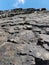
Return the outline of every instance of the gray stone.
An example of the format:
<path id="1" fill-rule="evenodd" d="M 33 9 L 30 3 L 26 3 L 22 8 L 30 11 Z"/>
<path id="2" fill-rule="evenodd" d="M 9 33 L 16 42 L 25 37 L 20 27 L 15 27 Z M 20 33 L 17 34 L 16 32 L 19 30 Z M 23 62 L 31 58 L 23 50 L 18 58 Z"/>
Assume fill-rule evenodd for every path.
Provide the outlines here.
<path id="1" fill-rule="evenodd" d="M 39 9 L 30 8 L 26 9 L 18 8 L 20 9 L 15 9 L 3 11 L 0 11 L 1 15 L 0 13 L 0 65 L 49 65 L 49 21 L 48 23 L 49 19 L 49 12 L 47 12 L 47 10 L 45 8 Z"/>

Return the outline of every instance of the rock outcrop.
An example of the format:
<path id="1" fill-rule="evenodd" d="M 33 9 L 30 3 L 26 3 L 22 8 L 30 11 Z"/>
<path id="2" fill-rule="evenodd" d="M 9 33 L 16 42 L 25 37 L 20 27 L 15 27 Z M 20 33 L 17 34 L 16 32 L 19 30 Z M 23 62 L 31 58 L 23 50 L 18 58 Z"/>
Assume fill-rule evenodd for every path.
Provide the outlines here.
<path id="1" fill-rule="evenodd" d="M 31 8 L 25 9 L 20 8 L 18 9 L 14 9 L 2 11 L 0 11 L 0 65 L 49 65 L 49 12 L 46 8 L 38 9 Z"/>

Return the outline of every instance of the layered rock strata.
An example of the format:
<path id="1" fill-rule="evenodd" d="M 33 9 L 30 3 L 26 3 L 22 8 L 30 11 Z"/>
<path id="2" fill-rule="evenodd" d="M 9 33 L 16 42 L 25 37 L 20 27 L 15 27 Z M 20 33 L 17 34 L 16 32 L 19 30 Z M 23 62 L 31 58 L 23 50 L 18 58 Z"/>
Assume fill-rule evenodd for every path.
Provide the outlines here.
<path id="1" fill-rule="evenodd" d="M 30 9 L 25 9 L 19 8 L 21 9 L 14 9 L 10 10 L 0 11 L 0 65 L 49 65 L 49 11 L 48 11 L 44 8 L 40 9 L 28 8 Z"/>

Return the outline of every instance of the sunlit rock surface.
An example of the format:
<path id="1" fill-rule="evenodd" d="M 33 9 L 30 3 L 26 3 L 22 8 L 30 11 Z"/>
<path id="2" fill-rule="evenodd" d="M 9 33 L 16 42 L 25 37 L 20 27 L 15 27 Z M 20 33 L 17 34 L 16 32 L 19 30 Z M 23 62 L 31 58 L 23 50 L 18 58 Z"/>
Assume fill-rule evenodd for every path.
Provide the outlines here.
<path id="1" fill-rule="evenodd" d="M 49 11 L 44 8 L 40 9 L 36 9 L 32 8 L 24 9 L 20 8 L 18 9 L 14 9 L 10 10 L 0 11 L 0 65 L 49 65 Z"/>

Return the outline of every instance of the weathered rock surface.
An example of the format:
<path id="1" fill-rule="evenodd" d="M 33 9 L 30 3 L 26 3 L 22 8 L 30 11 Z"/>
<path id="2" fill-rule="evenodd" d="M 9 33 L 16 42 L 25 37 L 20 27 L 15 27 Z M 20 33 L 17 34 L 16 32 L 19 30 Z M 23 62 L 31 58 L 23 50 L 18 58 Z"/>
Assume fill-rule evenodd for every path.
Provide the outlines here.
<path id="1" fill-rule="evenodd" d="M 40 9 L 28 8 L 30 9 L 25 9 L 19 8 L 21 9 L 8 10 L 10 11 L 6 10 L 8 11 L 0 11 L 0 65 L 49 65 L 49 11 L 48 11 L 44 8 Z"/>

